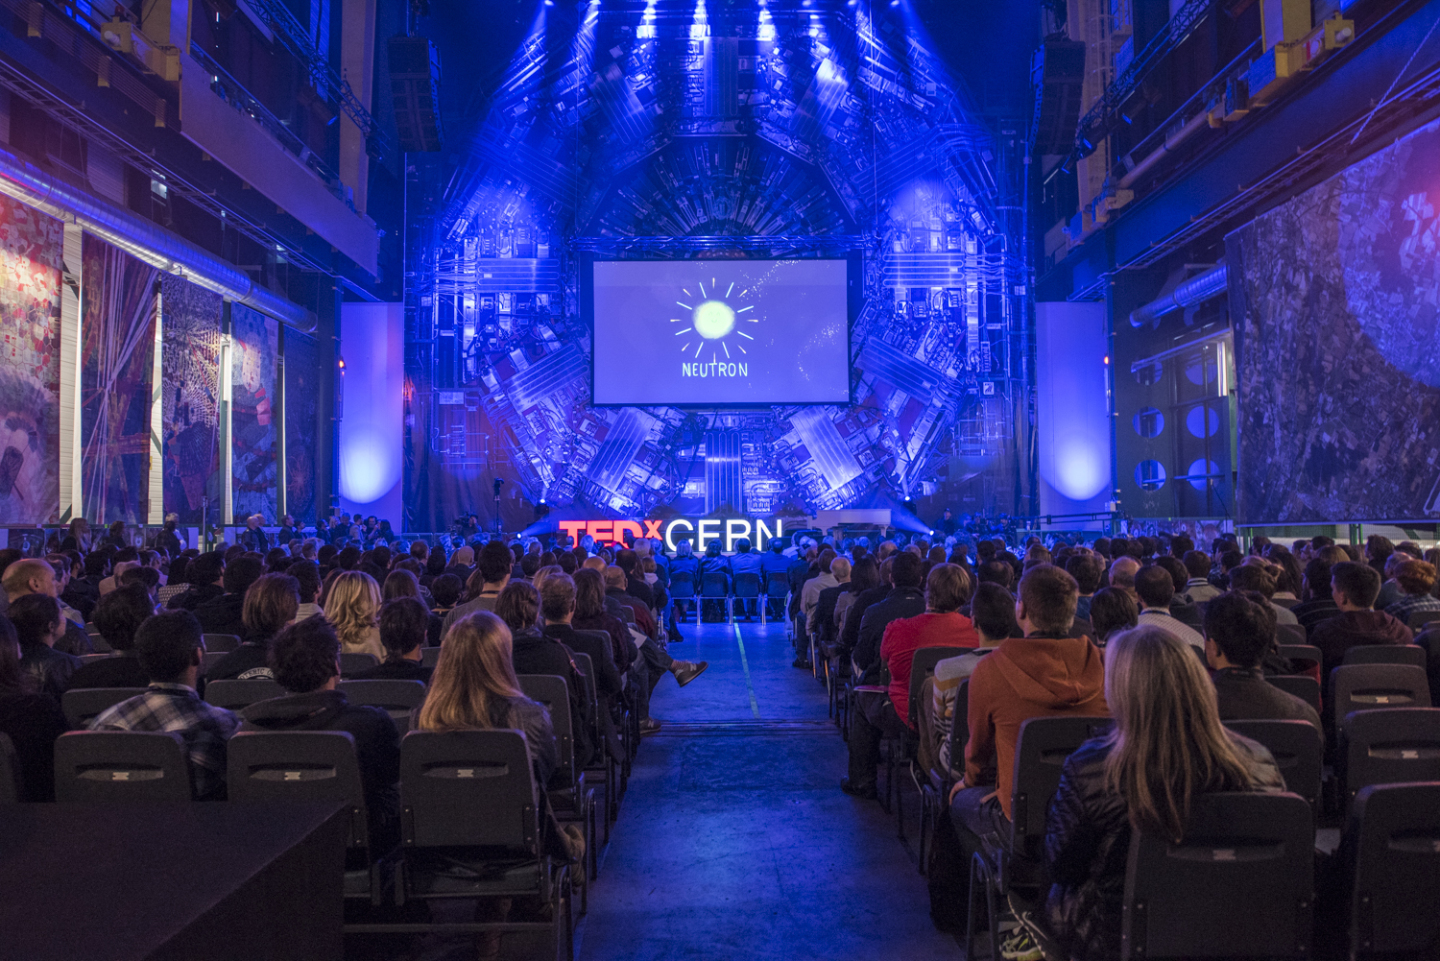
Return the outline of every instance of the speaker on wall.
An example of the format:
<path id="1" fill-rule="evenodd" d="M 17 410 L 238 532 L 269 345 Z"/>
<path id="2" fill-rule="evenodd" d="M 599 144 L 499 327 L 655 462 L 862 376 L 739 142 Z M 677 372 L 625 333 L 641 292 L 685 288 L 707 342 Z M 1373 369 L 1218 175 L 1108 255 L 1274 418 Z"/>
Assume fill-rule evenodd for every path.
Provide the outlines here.
<path id="1" fill-rule="evenodd" d="M 432 152 L 441 150 L 443 140 L 439 102 L 440 67 L 438 50 L 430 40 L 422 37 L 396 36 L 388 41 L 389 68 L 393 105 L 401 149 L 407 152 Z"/>

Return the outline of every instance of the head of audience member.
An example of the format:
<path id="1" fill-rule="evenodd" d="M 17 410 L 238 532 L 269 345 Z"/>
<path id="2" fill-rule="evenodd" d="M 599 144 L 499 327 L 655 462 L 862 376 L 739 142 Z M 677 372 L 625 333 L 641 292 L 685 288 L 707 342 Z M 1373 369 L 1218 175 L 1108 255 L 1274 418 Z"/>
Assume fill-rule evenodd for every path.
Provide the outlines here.
<path id="1" fill-rule="evenodd" d="M 264 572 L 263 566 L 258 557 L 252 554 L 242 553 L 225 567 L 223 575 L 223 584 L 226 594 L 235 595 L 244 595 L 252 584 L 261 577 Z"/>
<path id="2" fill-rule="evenodd" d="M 196 685 L 203 654 L 203 639 L 201 625 L 194 615 L 186 610 L 163 612 L 150 617 L 137 628 L 134 640 L 134 648 L 142 669 L 152 683 L 182 684 L 193 689 Z"/>
<path id="3" fill-rule="evenodd" d="M 426 641 L 429 625 L 430 615 L 421 601 L 411 597 L 401 597 L 383 603 L 380 610 L 379 621 L 380 640 L 387 661 L 422 660 L 420 649 Z"/>
<path id="4" fill-rule="evenodd" d="M 84 566 L 85 576 L 93 582 L 97 583 L 101 579 L 108 575 L 111 558 L 110 553 L 102 550 L 95 550 L 86 555 L 84 559 Z M 8 566 L 4 569 L 8 572 Z"/>
<path id="5" fill-rule="evenodd" d="M 1276 580 L 1274 572 L 1264 563 L 1245 563 L 1229 571 L 1229 586 L 1231 591 L 1241 591 L 1259 593 L 1269 600 L 1276 593 Z"/>
<path id="6" fill-rule="evenodd" d="M 326 618 L 332 623 L 343 644 L 357 645 L 363 643 L 366 634 L 377 625 L 379 609 L 382 599 L 377 583 L 372 577 L 361 571 L 346 571 L 340 573 L 331 584 L 323 606 Z"/>
<path id="7" fill-rule="evenodd" d="M 464 587 L 460 579 L 452 574 L 442 574 L 434 579 L 430 586 L 431 594 L 437 610 L 444 611 L 453 608 L 458 602 Z"/>
<path id="8" fill-rule="evenodd" d="M 25 670 L 21 664 L 22 652 L 14 626 L 5 615 L 0 614 L 0 696 L 34 694 L 38 686 L 35 677 Z"/>
<path id="9" fill-rule="evenodd" d="M 581 565 L 581 568 L 603 572 L 608 565 L 603 557 L 597 555 L 593 555 L 586 558 Z"/>
<path id="10" fill-rule="evenodd" d="M 532 584 L 521 582 L 511 582 L 500 594 L 496 601 L 495 614 L 502 620 L 513 635 L 519 634 L 534 630 L 538 621 L 540 594 Z"/>
<path id="11" fill-rule="evenodd" d="M 15 630 L 23 652 L 40 647 L 51 647 L 66 634 L 66 623 L 58 601 L 48 594 L 34 592 L 11 601 L 6 613 Z"/>
<path id="12" fill-rule="evenodd" d="M 319 594 L 322 584 L 318 565 L 312 560 L 303 559 L 293 561 L 285 572 L 296 581 L 299 604 L 313 604 Z"/>
<path id="13" fill-rule="evenodd" d="M 301 694 L 334 689 L 340 677 L 339 658 L 342 644 L 335 628 L 325 617 L 314 616 L 290 625 L 276 635 L 269 645 L 267 663 L 277 683 L 290 694 Z"/>
<path id="14" fill-rule="evenodd" d="M 7 597 L 12 600 L 31 594 L 41 594 L 53 597 L 58 595 L 57 581 L 54 568 L 44 560 L 36 558 L 23 558 L 13 562 L 6 568 L 0 584 L 4 589 Z"/>
<path id="15" fill-rule="evenodd" d="M 404 597 L 408 597 L 418 600 L 421 596 L 420 585 L 414 574 L 408 570 L 398 569 L 392 571 L 385 579 L 382 586 L 382 602 Z"/>
<path id="16" fill-rule="evenodd" d="M 271 639 L 296 617 L 300 601 L 297 580 L 289 575 L 272 573 L 263 575 L 254 581 L 245 593 L 242 609 L 242 621 L 247 635 L 246 640 L 252 643 L 264 643 Z"/>
<path id="17" fill-rule="evenodd" d="M 1181 594 L 1189 579 L 1187 569 L 1179 559 L 1169 554 L 1157 554 L 1152 562 L 1154 566 L 1164 569 L 1170 576 L 1175 594 Z"/>
<path id="18" fill-rule="evenodd" d="M 1209 556 L 1200 551 L 1192 549 L 1186 552 L 1182 558 L 1187 574 L 1187 580 L 1205 580 L 1208 576 L 1211 564 Z"/>
<path id="19" fill-rule="evenodd" d="M 855 595 L 880 585 L 879 566 L 873 555 L 866 554 L 854 562 L 851 569 L 848 586 L 849 592 Z"/>
<path id="20" fill-rule="evenodd" d="M 188 569 L 192 558 L 186 554 L 182 553 L 170 561 L 167 576 L 167 584 L 180 585 L 188 583 Z"/>
<path id="21" fill-rule="evenodd" d="M 1194 540 L 1188 535 L 1181 533 L 1173 535 L 1170 539 L 1170 554 L 1178 559 L 1183 558 L 1185 554 L 1194 549 Z"/>
<path id="22" fill-rule="evenodd" d="M 1367 538 L 1365 546 L 1365 556 L 1369 564 L 1379 570 L 1383 569 L 1385 563 L 1395 551 L 1394 544 L 1387 538 L 1378 534 L 1372 534 Z"/>
<path id="23" fill-rule="evenodd" d="M 574 617 L 576 589 L 574 579 L 561 573 L 547 577 L 540 591 L 540 613 L 546 624 L 570 624 Z M 623 578 L 623 573 L 617 568 L 613 569 Z"/>
<path id="24" fill-rule="evenodd" d="M 223 586 L 224 573 L 226 568 L 224 554 L 217 551 L 213 551 L 202 554 L 194 559 L 188 566 L 187 571 L 188 583 L 195 586 Z"/>
<path id="25" fill-rule="evenodd" d="M 1069 557 L 1064 566 L 1066 571 L 1076 580 L 1080 596 L 1091 596 L 1098 589 L 1104 573 L 1104 562 L 1097 554 L 1075 554 Z"/>
<path id="26" fill-rule="evenodd" d="M 1141 566 L 1139 561 L 1129 554 L 1124 554 L 1116 558 L 1110 566 L 1108 578 L 1109 585 L 1125 591 L 1129 593 L 1138 600 L 1135 588 L 1135 582 L 1136 576 Z"/>
<path id="27" fill-rule="evenodd" d="M 1342 612 L 1372 610 L 1382 587 L 1380 574 L 1370 565 L 1360 562 L 1347 561 L 1331 566 L 1331 587 L 1332 599 Z"/>
<path id="28" fill-rule="evenodd" d="M 153 602 L 148 591 L 142 585 L 127 585 L 119 588 L 102 597 L 96 605 L 93 614 L 93 621 L 101 636 L 113 650 L 123 653 L 133 651 L 136 631 L 143 622 L 155 613 Z"/>
<path id="29" fill-rule="evenodd" d="M 637 571 L 639 560 L 638 554 L 633 549 L 622 549 L 615 554 L 615 565 L 621 569 L 628 579 L 635 576 Z"/>
<path id="30" fill-rule="evenodd" d="M 1134 586 L 1141 610 L 1154 609 L 1168 611 L 1175 594 L 1175 585 L 1169 572 L 1157 564 L 1150 564 L 1140 569 L 1134 576 Z"/>
<path id="31" fill-rule="evenodd" d="M 1307 563 L 1303 576 L 1304 600 L 1331 599 L 1331 571 L 1334 564 L 1340 562 L 1327 555 L 1332 548 L 1323 549 Z"/>
<path id="32" fill-rule="evenodd" d="M 1257 592 L 1233 589 L 1208 601 L 1204 618 L 1207 660 L 1213 669 L 1236 668 L 1248 670 L 1258 669 L 1265 654 L 1274 645 L 1276 637 L 1276 613 L 1268 599 Z"/>
<path id="33" fill-rule="evenodd" d="M 1130 593 L 1115 587 L 1106 587 L 1096 592 L 1091 602 L 1090 620 L 1095 632 L 1097 644 L 1103 647 L 1115 632 L 1132 628 L 1138 624 L 1139 609 L 1135 599 Z"/>
<path id="34" fill-rule="evenodd" d="M 1020 582 L 1016 610 L 1016 620 L 1027 636 L 1037 635 L 1062 637 L 1067 635 L 1073 624 L 1079 595 L 1077 582 L 1067 572 L 1053 565 L 1037 565 L 1025 573 Z"/>
<path id="35" fill-rule="evenodd" d="M 1427 562 L 1419 560 L 1405 560 L 1397 567 L 1395 578 L 1404 595 L 1430 595 L 1436 586 L 1437 574 L 1435 566 Z"/>
<path id="36" fill-rule="evenodd" d="M 450 560 L 450 565 L 468 568 L 473 567 L 475 562 L 475 553 L 473 548 L 468 545 L 463 545 L 454 551 Z"/>
<path id="37" fill-rule="evenodd" d="M 971 590 L 971 580 L 967 572 L 960 566 L 946 563 L 935 565 L 930 571 L 926 580 L 925 600 L 927 613 L 956 613 L 970 600 Z"/>
<path id="38" fill-rule="evenodd" d="M 896 589 L 919 589 L 922 582 L 924 563 L 921 558 L 909 552 L 902 551 L 893 555 L 893 565 L 891 569 L 891 578 L 893 585 Z"/>
<path id="39" fill-rule="evenodd" d="M 456 621 L 447 632 L 424 702 L 417 719 L 417 728 L 429 731 L 451 731 L 511 727 L 509 703 L 523 698 L 513 665 L 512 633 L 500 618 L 488 611 L 478 611 Z"/>
<path id="40" fill-rule="evenodd" d="M 837 583 L 842 585 L 847 584 L 852 576 L 852 566 L 851 562 L 847 557 L 841 556 L 837 556 L 832 559 L 829 570 L 832 576 L 836 579 Z"/>
<path id="41" fill-rule="evenodd" d="M 573 578 L 575 586 L 575 621 L 590 623 L 604 616 L 606 612 L 606 579 L 598 570 L 584 569 L 576 572 Z"/>
<path id="42" fill-rule="evenodd" d="M 992 583 L 1004 588 L 1008 591 L 1014 582 L 1014 569 L 1004 561 L 991 559 L 983 561 L 979 566 L 977 572 L 977 580 L 983 583 Z"/>
<path id="43" fill-rule="evenodd" d="M 1116 634 L 1107 645 L 1105 656 L 1105 698 L 1115 723 L 1107 739 L 1112 748 L 1105 762 L 1106 777 L 1124 799 L 1131 822 L 1144 832 L 1176 841 L 1181 840 L 1192 796 L 1203 793 L 1252 789 L 1250 771 L 1222 727 L 1212 681 L 1187 644 L 1162 628 L 1147 625 Z"/>
<path id="44" fill-rule="evenodd" d="M 607 593 L 611 591 L 624 592 L 627 582 L 624 572 L 618 567 L 611 565 L 603 569 L 602 573 Z"/>
<path id="45" fill-rule="evenodd" d="M 993 581 L 977 584 L 971 604 L 971 619 L 980 637 L 981 646 L 988 647 L 996 646 L 1009 637 L 1020 636 L 1022 632 L 1015 618 L 1016 602 L 1008 590 Z"/>
<path id="46" fill-rule="evenodd" d="M 160 573 L 153 568 L 145 567 L 134 567 L 124 572 L 116 578 L 117 586 L 127 586 L 138 585 L 144 588 L 151 598 L 153 603 L 158 596 L 158 592 L 160 585 Z"/>

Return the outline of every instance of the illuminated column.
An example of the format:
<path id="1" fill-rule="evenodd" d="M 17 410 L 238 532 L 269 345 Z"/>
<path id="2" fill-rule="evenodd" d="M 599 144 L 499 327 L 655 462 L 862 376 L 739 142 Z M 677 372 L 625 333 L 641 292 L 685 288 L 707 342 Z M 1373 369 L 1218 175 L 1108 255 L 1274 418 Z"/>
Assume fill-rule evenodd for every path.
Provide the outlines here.
<path id="1" fill-rule="evenodd" d="M 163 295 L 161 282 L 157 279 L 154 290 L 154 329 L 151 378 L 148 481 L 148 496 L 147 525 L 161 525 L 164 521 L 163 482 L 164 474 L 163 447 L 163 371 L 162 356 L 163 332 Z"/>
<path id="2" fill-rule="evenodd" d="M 63 266 L 61 290 L 59 425 L 59 514 L 61 522 L 67 522 L 83 514 L 81 396 L 83 289 L 83 232 L 79 226 L 66 224 L 63 229 Z"/>
<path id="3" fill-rule="evenodd" d="M 219 517 L 211 523 L 233 524 L 233 479 L 232 400 L 233 371 L 232 340 L 232 302 L 227 298 L 223 301 L 221 324 L 222 330 L 219 369 L 219 391 L 220 395 L 218 424 L 220 469 L 219 473 L 220 489 Z M 209 532 L 202 532 L 203 537 Z"/>

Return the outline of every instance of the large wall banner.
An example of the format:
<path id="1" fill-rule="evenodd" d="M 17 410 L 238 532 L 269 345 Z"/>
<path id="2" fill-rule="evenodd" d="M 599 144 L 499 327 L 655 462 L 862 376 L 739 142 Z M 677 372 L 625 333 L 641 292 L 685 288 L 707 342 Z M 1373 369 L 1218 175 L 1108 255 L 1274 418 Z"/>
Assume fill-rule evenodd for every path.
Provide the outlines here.
<path id="1" fill-rule="evenodd" d="M 178 277 L 167 276 L 162 279 L 162 411 L 164 471 L 164 505 L 166 513 L 176 513 L 182 526 L 196 526 L 217 521 L 222 492 L 219 474 L 219 373 L 222 297 Z"/>
<path id="2" fill-rule="evenodd" d="M 232 367 L 233 511 L 237 523 L 253 514 L 261 514 L 267 524 L 277 523 L 276 430 L 274 400 L 277 384 L 278 322 L 240 304 L 234 304 L 232 310 L 233 361 Z"/>

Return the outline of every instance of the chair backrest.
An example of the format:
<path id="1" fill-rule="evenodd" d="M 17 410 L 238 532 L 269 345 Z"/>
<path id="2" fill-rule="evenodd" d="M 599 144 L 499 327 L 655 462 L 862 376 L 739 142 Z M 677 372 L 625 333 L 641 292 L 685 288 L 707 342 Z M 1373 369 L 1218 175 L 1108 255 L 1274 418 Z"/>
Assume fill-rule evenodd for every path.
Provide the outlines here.
<path id="1" fill-rule="evenodd" d="M 587 703 L 591 713 L 585 720 L 593 736 L 592 743 L 598 744 L 602 743 L 598 723 L 598 688 L 592 658 L 587 654 L 579 652 L 572 652 L 572 658 L 581 675 L 581 682 L 587 690 Z M 583 632 L 576 632 L 600 635 L 607 646 L 612 642 L 607 632 L 595 631 Z"/>
<path id="2" fill-rule="evenodd" d="M 418 680 L 388 679 L 341 680 L 337 688 L 345 694 L 350 703 L 382 708 L 389 714 L 401 735 L 409 730 L 409 724 L 412 710 L 422 705 L 426 695 L 426 685 Z"/>
<path id="3" fill-rule="evenodd" d="M 688 571 L 681 571 L 670 574 L 670 593 L 673 599 L 685 599 L 695 596 L 695 581 L 692 573 Z"/>
<path id="4" fill-rule="evenodd" d="M 961 679 L 956 691 L 954 710 L 950 735 L 950 766 L 952 770 L 964 771 L 964 752 L 968 743 L 969 734 L 968 721 L 968 699 L 970 678 L 966 677 Z"/>
<path id="5" fill-rule="evenodd" d="M 568 684 L 564 678 L 552 675 L 519 675 L 518 679 L 524 694 L 531 699 L 545 706 L 550 715 L 553 730 L 556 740 L 558 760 L 553 782 L 563 780 L 570 788 L 575 786 L 577 776 L 574 747 L 574 720 L 571 715 Z"/>
<path id="6" fill-rule="evenodd" d="M 411 731 L 401 741 L 400 790 L 402 809 L 402 842 L 406 848 L 501 848 L 538 857 L 540 840 L 537 798 L 524 734 L 510 729 L 451 732 Z"/>
<path id="7" fill-rule="evenodd" d="M 109 653 L 97 653 L 84 655 L 80 655 L 80 660 L 86 664 L 105 659 L 115 656 L 114 652 Z"/>
<path id="8" fill-rule="evenodd" d="M 1267 675 L 1265 680 L 1272 685 L 1303 700 L 1319 713 L 1322 711 L 1321 691 L 1319 682 L 1307 675 Z"/>
<path id="9" fill-rule="evenodd" d="M 1323 770 L 1324 741 L 1320 732 L 1307 720 L 1226 720 L 1225 726 L 1235 732 L 1258 742 L 1270 751 L 1285 781 L 1287 790 L 1302 797 L 1317 811 L 1321 797 L 1321 785 Z"/>
<path id="10" fill-rule="evenodd" d="M 145 692 L 146 688 L 130 688 L 79 688 L 63 692 L 61 705 L 67 720 L 72 728 L 84 728 L 97 716 L 114 705 Z"/>
<path id="11" fill-rule="evenodd" d="M 743 572 L 734 575 L 734 593 L 736 597 L 750 598 L 759 597 L 761 592 L 760 574 L 751 572 Z"/>
<path id="12" fill-rule="evenodd" d="M 782 599 L 790 593 L 790 587 L 787 575 L 782 572 L 772 572 L 768 574 L 766 585 L 766 597 L 776 599 Z"/>
<path id="13" fill-rule="evenodd" d="M 212 652 L 227 653 L 238 649 L 241 644 L 241 638 L 237 636 L 228 634 L 202 634 L 205 651 Z"/>
<path id="14" fill-rule="evenodd" d="M 1278 624 L 1277 629 L 1277 642 L 1283 646 L 1305 646 L 1308 638 L 1304 627 L 1297 624 Z"/>
<path id="15" fill-rule="evenodd" d="M 966 649 L 950 647 L 928 647 L 915 650 L 912 655 L 911 670 L 908 692 L 908 702 L 909 716 L 912 724 L 917 723 L 916 719 L 917 703 L 924 680 L 934 674 L 935 666 L 940 660 L 968 653 Z"/>
<path id="16" fill-rule="evenodd" d="M 634 610 L 630 605 L 622 603 L 619 608 L 622 621 L 628 625 L 634 625 L 636 621 Z"/>
<path id="17" fill-rule="evenodd" d="M 23 780 L 18 757 L 10 737 L 6 734 L 0 732 L 0 805 L 5 805 L 19 803 L 24 794 Z"/>
<path id="18" fill-rule="evenodd" d="M 720 572 L 711 572 L 703 574 L 701 596 L 709 598 L 722 598 L 727 596 L 726 576 Z"/>
<path id="19" fill-rule="evenodd" d="M 1429 707 L 1431 703 L 1427 676 L 1423 668 L 1406 664 L 1354 664 L 1338 666 L 1331 671 L 1331 698 L 1335 730 L 1341 730 L 1345 716 L 1353 711 L 1395 707 Z"/>
<path id="20" fill-rule="evenodd" d="M 240 732 L 227 742 L 227 796 L 230 801 L 339 801 L 348 805 L 351 813 L 348 846 L 358 848 L 369 847 L 364 790 L 353 738 L 349 733 L 330 731 L 289 731 L 285 732 Z"/>
<path id="21" fill-rule="evenodd" d="M 64 802 L 137 801 L 190 801 L 192 796 L 189 762 L 181 735 L 171 732 L 70 732 L 59 736 L 54 747 L 55 783 L 56 800 Z"/>
<path id="22" fill-rule="evenodd" d="M 216 665 L 227 656 L 229 652 L 210 651 L 206 650 L 202 655 L 202 674 L 207 675 L 212 672 Z"/>
<path id="23" fill-rule="evenodd" d="M 1440 913 L 1432 908 L 1440 901 L 1440 783 L 1409 784 L 1369 785 L 1355 799 L 1350 822 L 1356 855 L 1351 902 L 1351 957 L 1431 956 L 1440 940 Z M 1432 909 L 1416 909 L 1428 903 Z"/>
<path id="24" fill-rule="evenodd" d="M 378 658 L 371 654 L 365 653 L 345 653 L 341 652 L 340 659 L 341 676 L 346 677 L 378 666 L 379 662 Z"/>
<path id="25" fill-rule="evenodd" d="M 1084 741 L 1108 732 L 1112 723 L 1111 718 L 1096 716 L 1051 716 L 1030 719 L 1022 723 L 1015 752 L 1012 798 L 1012 850 L 1034 856 L 1036 846 L 1043 838 L 1048 807 L 1058 787 L 1064 762 Z"/>
<path id="26" fill-rule="evenodd" d="M 1193 797 L 1184 840 L 1178 843 L 1134 831 L 1129 851 L 1122 912 L 1121 959 L 1237 957 L 1308 958 L 1311 941 L 1314 863 L 1314 821 L 1310 806 L 1295 794 L 1225 793 Z"/>
<path id="27" fill-rule="evenodd" d="M 209 704 L 231 710 L 239 710 L 257 702 L 283 696 L 287 692 L 276 682 L 269 679 L 225 679 L 208 682 L 205 687 L 204 697 Z"/>
<path id="28" fill-rule="evenodd" d="M 1345 752 L 1345 778 L 1347 797 L 1353 798 L 1362 788 L 1370 785 L 1425 781 L 1440 781 L 1440 708 L 1421 708 L 1365 709 L 1352 712 L 1344 717 L 1342 742 Z"/>
<path id="29" fill-rule="evenodd" d="M 441 646 L 427 646 L 421 648 L 422 658 L 421 662 L 423 667 L 429 667 L 433 668 L 438 662 Z"/>
<path id="30" fill-rule="evenodd" d="M 1295 644 L 1281 643 L 1277 649 L 1280 654 L 1291 661 L 1298 673 L 1304 673 L 1310 664 L 1323 664 L 1323 655 L 1319 648 L 1308 644 Z"/>
<path id="31" fill-rule="evenodd" d="M 1407 626 L 1411 628 L 1412 632 L 1419 633 L 1432 623 L 1440 622 L 1440 610 L 1420 610 L 1411 613 L 1407 619 Z"/>
<path id="32" fill-rule="evenodd" d="M 1417 666 L 1423 669 L 1426 665 L 1426 650 L 1416 645 L 1362 645 L 1349 648 L 1346 652 L 1342 664 L 1348 665 L 1361 664 L 1405 664 Z"/>

